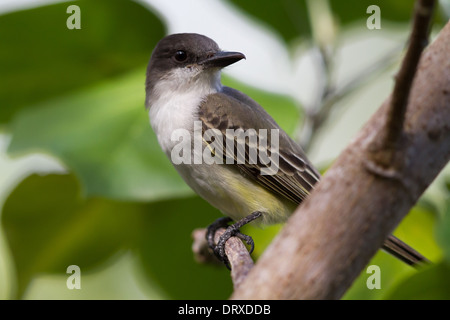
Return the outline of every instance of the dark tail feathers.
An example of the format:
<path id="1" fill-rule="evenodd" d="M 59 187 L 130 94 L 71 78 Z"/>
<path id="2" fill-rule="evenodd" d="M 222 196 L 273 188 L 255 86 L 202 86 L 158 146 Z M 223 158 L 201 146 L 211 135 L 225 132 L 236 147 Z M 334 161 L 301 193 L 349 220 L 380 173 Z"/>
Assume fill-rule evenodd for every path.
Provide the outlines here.
<path id="1" fill-rule="evenodd" d="M 423 256 L 405 243 L 399 239 L 392 235 L 390 235 L 385 241 L 382 247 L 385 251 L 389 253 L 395 257 L 408 264 L 415 267 L 418 267 L 425 264 L 429 264 L 431 262 Z"/>

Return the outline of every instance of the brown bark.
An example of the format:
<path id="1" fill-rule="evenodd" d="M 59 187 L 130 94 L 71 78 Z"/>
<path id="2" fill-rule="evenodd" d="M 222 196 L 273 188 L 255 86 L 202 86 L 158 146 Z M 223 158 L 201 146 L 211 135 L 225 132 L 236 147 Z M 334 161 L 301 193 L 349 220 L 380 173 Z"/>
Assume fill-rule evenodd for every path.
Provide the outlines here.
<path id="1" fill-rule="evenodd" d="M 252 268 L 254 264 L 247 248 L 241 240 L 237 237 L 232 237 L 225 243 L 225 253 L 228 259 L 229 264 L 231 268 L 231 278 L 235 290 L 242 283 Z M 207 231 L 206 229 L 197 229 L 193 231 L 192 236 L 194 240 L 193 245 L 193 252 L 196 259 L 200 263 L 214 263 L 223 266 L 223 263 L 216 258 L 211 249 L 209 249 L 205 236 Z M 224 228 L 221 228 L 216 231 L 214 238 L 216 244 L 225 231 Z"/>

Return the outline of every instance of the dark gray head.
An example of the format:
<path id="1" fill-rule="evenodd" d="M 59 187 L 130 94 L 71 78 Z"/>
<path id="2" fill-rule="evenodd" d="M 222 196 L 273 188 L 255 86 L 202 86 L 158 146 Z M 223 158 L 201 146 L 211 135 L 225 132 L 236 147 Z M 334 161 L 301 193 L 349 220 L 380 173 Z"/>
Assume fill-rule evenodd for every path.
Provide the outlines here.
<path id="1" fill-rule="evenodd" d="M 147 70 L 146 89 L 147 97 L 146 101 L 149 102 L 149 95 L 154 94 L 155 85 L 162 80 L 170 80 L 173 87 L 186 85 L 191 84 L 200 77 L 206 78 L 219 73 L 220 69 L 246 57 L 240 52 L 229 52 L 221 51 L 216 42 L 209 38 L 203 35 L 192 33 L 181 33 L 169 35 L 160 40 L 153 51 Z"/>

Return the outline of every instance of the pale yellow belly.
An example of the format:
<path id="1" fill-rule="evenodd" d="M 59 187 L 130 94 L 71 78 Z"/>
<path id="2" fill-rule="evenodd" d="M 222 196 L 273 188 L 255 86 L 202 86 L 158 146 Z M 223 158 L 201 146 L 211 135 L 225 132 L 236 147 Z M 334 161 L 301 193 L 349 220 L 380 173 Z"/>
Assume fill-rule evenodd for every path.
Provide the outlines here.
<path id="1" fill-rule="evenodd" d="M 211 204 L 218 209 L 225 215 L 236 221 L 241 219 L 258 210 L 263 213 L 262 219 L 254 222 L 265 224 L 270 224 L 284 222 L 295 209 L 295 204 L 283 198 L 272 193 L 253 180 L 244 178 L 237 170 L 230 170 L 230 165 L 224 164 L 220 165 L 216 164 L 208 165 L 204 165 L 175 166 L 180 174 L 192 189 Z"/>

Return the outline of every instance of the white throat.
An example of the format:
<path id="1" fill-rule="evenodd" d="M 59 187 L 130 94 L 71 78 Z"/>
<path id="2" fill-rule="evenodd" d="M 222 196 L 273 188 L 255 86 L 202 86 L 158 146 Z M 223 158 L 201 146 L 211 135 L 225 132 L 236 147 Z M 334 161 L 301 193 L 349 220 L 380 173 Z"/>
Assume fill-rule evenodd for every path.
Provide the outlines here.
<path id="1" fill-rule="evenodd" d="M 148 96 L 146 104 L 149 108 L 150 123 L 157 136 L 159 143 L 166 154 L 170 156 L 171 151 L 176 142 L 171 141 L 172 132 L 177 129 L 186 129 L 192 132 L 194 122 L 197 116 L 197 109 L 204 98 L 208 95 L 221 91 L 222 87 L 220 80 L 220 69 L 201 70 L 197 67 L 191 66 L 192 67 L 179 68 L 172 70 L 157 82 Z"/>

